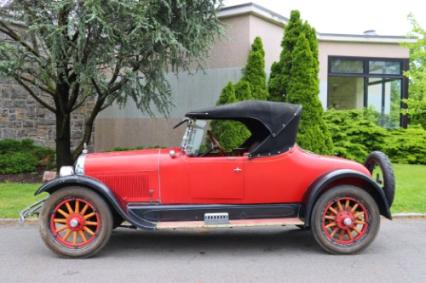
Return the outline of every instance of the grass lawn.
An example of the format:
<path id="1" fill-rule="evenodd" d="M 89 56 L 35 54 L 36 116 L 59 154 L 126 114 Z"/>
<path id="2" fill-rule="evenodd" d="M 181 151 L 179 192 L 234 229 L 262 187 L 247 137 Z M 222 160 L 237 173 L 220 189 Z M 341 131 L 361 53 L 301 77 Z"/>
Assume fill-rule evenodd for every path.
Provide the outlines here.
<path id="1" fill-rule="evenodd" d="M 392 207 L 392 212 L 417 212 L 426 213 L 426 165 L 415 165 L 395 164 L 394 167 L 396 182 L 396 193 L 395 200 Z"/>
<path id="2" fill-rule="evenodd" d="M 36 200 L 41 199 L 46 195 L 44 194 L 40 195 L 35 198 L 34 193 L 41 184 L 32 184 L 10 183 L 0 183 L 0 218 L 18 218 L 20 210 L 21 210 L 35 202 Z"/>
<path id="3" fill-rule="evenodd" d="M 392 209 L 392 213 L 401 212 L 417 212 L 426 213 L 426 166 L 422 165 L 412 165 L 396 164 L 394 167 L 396 178 L 397 187 L 395 200 Z M 36 197 L 34 197 L 34 193 L 40 184 L 1 183 L 0 184 L 0 218 L 17 218 L 19 211 L 36 201 L 36 200 L 44 197 L 44 195 Z"/>

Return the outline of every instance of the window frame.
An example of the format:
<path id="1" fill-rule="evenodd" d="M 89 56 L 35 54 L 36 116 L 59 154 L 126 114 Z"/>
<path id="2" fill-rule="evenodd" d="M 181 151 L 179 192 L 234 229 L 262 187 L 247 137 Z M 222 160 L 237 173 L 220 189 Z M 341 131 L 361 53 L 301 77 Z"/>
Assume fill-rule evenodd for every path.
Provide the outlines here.
<path id="1" fill-rule="evenodd" d="M 330 96 L 330 90 L 329 77 L 356 77 L 363 78 L 364 85 L 363 104 L 365 108 L 368 107 L 368 82 L 369 78 L 397 79 L 401 79 L 401 101 L 400 106 L 402 110 L 407 108 L 407 104 L 402 101 L 408 98 L 408 78 L 404 76 L 404 72 L 408 71 L 409 67 L 409 58 L 397 58 L 375 57 L 349 56 L 329 55 L 327 65 L 327 101 Z M 354 73 L 332 72 L 331 69 L 331 61 L 334 59 L 359 61 L 363 61 L 363 73 Z M 369 61 L 384 61 L 399 62 L 400 66 L 401 74 L 380 74 L 370 73 L 369 66 Z M 407 115 L 400 114 L 400 126 L 406 129 L 408 122 Z"/>

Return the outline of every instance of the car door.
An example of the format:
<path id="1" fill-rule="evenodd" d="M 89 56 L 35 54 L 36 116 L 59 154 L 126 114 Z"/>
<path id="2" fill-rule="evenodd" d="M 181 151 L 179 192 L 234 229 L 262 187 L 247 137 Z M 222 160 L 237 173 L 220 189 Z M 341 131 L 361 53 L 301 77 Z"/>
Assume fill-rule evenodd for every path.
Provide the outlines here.
<path id="1" fill-rule="evenodd" d="M 248 158 L 246 157 L 237 157 L 226 156 L 222 157 L 186 157 L 186 168 L 189 179 L 190 194 L 192 199 L 195 203 L 236 203 L 244 197 L 244 164 L 243 160 Z"/>

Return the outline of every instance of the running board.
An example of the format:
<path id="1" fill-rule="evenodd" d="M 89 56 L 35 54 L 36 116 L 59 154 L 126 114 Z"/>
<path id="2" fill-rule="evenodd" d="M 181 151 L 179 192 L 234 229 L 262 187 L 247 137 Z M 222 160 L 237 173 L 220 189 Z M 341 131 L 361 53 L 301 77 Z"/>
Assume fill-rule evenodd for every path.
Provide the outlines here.
<path id="1" fill-rule="evenodd" d="M 247 219 L 229 220 L 229 223 L 225 224 L 207 224 L 203 221 L 176 221 L 158 222 L 156 225 L 156 229 L 162 230 L 163 229 L 182 229 L 213 228 L 222 228 L 245 227 L 272 226 L 295 225 L 302 225 L 305 223 L 299 218 L 271 218 L 267 219 Z"/>

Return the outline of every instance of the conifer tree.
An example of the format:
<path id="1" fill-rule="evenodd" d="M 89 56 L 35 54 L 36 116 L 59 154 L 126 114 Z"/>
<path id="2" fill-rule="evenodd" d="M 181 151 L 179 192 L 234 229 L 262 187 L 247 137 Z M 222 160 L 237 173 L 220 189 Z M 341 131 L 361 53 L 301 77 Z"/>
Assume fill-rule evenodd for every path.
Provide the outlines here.
<path id="1" fill-rule="evenodd" d="M 324 154 L 331 153 L 333 146 L 331 136 L 323 119 L 323 111 L 321 103 L 318 96 L 319 90 L 319 83 L 316 68 L 316 60 L 310 48 L 309 41 L 305 35 L 305 33 L 301 33 L 298 38 L 297 42 L 292 53 L 292 65 L 290 75 L 288 81 L 288 90 L 286 100 L 291 103 L 300 104 L 303 106 L 301 121 L 297 141 L 300 146 L 311 151 Z"/>
<path id="2" fill-rule="evenodd" d="M 303 22 L 300 18 L 300 13 L 296 10 L 292 10 L 290 18 L 288 23 L 284 29 L 284 36 L 281 45 L 282 49 L 279 61 L 273 63 L 271 67 L 271 71 L 269 83 L 269 89 L 270 99 L 274 101 L 285 101 L 285 96 L 287 93 L 287 89 L 292 63 L 292 52 L 297 42 L 299 36 L 305 29 Z"/>
<path id="3" fill-rule="evenodd" d="M 251 88 L 252 98 L 259 100 L 264 100 L 268 99 L 268 92 L 266 84 L 265 59 L 265 53 L 262 41 L 260 37 L 256 37 L 251 47 L 248 57 L 247 63 L 244 69 L 243 74 L 242 80 L 246 81 L 250 84 Z M 244 99 L 237 99 L 240 100 L 246 100 Z"/>

